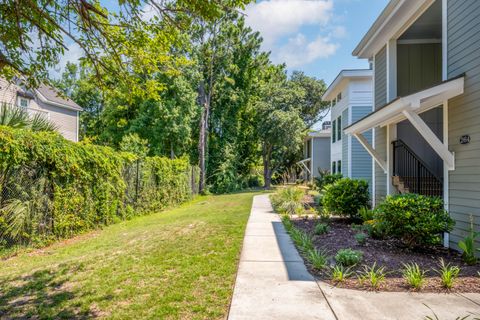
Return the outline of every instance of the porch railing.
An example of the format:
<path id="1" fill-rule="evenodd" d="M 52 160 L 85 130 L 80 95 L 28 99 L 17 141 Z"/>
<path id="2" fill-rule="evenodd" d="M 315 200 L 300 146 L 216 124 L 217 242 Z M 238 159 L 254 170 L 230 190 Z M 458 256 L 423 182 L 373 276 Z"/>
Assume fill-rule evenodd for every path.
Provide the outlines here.
<path id="1" fill-rule="evenodd" d="M 393 176 L 396 177 L 398 182 L 403 184 L 404 189 L 407 192 L 420 194 L 428 196 L 437 196 L 441 197 L 443 194 L 443 179 L 435 174 L 423 160 L 407 145 L 401 140 L 397 140 L 393 142 Z"/>

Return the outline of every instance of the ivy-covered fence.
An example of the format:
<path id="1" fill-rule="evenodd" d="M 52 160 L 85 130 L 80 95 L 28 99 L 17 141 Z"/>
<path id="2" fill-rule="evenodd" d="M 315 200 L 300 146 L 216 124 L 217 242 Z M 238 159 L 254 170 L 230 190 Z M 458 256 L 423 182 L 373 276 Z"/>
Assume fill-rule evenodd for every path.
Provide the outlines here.
<path id="1" fill-rule="evenodd" d="M 118 152 L 110 148 L 85 143 L 73 143 L 54 133 L 37 133 L 4 127 L 0 127 L 0 248 L 18 244 L 43 244 L 59 238 L 66 238 L 82 232 L 127 219 L 133 216 L 160 210 L 188 200 L 196 193 L 198 182 L 198 169 L 190 165 L 186 159 L 170 159 L 159 157 L 150 157 L 140 160 L 131 154 Z"/>

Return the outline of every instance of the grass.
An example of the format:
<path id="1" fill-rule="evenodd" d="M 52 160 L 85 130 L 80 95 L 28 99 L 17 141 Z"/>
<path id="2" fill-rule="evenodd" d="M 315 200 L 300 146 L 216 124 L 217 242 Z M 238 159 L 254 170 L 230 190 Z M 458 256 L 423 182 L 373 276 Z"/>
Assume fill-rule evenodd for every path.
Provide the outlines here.
<path id="1" fill-rule="evenodd" d="M 225 318 L 231 298 L 244 232 L 254 193 L 240 193 L 231 195 L 201 197 L 176 209 L 137 218 L 33 252 L 24 252 L 15 257 L 0 262 L 0 318 L 82 319 L 95 317 L 117 319 L 216 319 Z"/>

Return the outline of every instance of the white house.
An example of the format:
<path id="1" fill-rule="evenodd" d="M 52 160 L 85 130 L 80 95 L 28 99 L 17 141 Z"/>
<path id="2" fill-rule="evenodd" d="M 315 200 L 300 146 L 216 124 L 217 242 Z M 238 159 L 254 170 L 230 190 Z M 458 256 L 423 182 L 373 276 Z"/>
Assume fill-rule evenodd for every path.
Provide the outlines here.
<path id="1" fill-rule="evenodd" d="M 60 95 L 57 90 L 45 85 L 40 85 L 39 88 L 32 90 L 26 90 L 20 85 L 14 84 L 0 78 L 0 103 L 18 106 L 25 109 L 30 114 L 40 114 L 44 116 L 56 125 L 60 133 L 67 139 L 77 142 L 79 139 L 79 114 L 83 109 L 73 101 Z"/>
<path id="2" fill-rule="evenodd" d="M 329 87 L 322 98 L 325 101 L 331 101 L 331 107 L 332 130 L 331 141 L 331 173 L 342 173 L 343 176 L 358 179 L 363 179 L 367 181 L 372 188 L 372 171 L 373 165 L 372 158 L 369 154 L 359 143 L 356 139 L 343 133 L 343 128 L 357 121 L 373 111 L 372 91 L 373 87 L 372 79 L 373 71 L 368 69 L 360 70 L 342 70 Z M 371 141 L 371 132 L 364 134 L 368 140 Z"/>

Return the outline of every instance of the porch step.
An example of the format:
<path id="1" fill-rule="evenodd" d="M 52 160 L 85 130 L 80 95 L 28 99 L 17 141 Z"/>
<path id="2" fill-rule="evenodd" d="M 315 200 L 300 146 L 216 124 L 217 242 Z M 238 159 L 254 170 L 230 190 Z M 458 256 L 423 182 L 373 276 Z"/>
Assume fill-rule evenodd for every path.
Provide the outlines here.
<path id="1" fill-rule="evenodd" d="M 402 194 L 406 193 L 410 193 L 408 186 L 407 188 L 404 182 L 400 176 L 393 176 L 392 179 L 392 184 L 397 188 L 398 192 Z"/>

